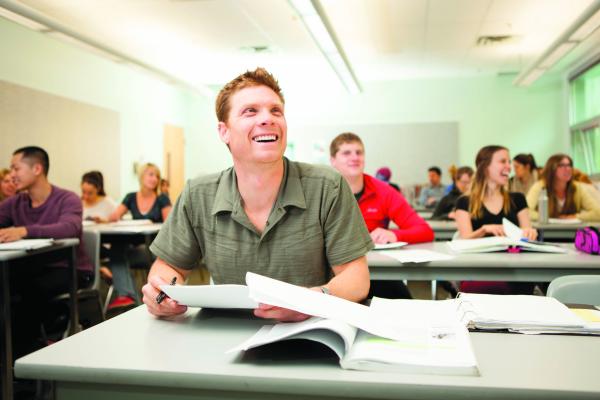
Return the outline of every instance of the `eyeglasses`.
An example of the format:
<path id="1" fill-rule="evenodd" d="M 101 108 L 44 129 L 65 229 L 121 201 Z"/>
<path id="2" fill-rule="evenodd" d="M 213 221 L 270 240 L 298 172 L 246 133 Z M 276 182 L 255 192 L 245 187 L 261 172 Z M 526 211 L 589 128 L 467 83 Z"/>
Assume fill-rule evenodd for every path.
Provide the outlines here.
<path id="1" fill-rule="evenodd" d="M 573 167 L 572 164 L 568 163 L 559 163 L 557 166 L 557 168 L 571 168 Z"/>

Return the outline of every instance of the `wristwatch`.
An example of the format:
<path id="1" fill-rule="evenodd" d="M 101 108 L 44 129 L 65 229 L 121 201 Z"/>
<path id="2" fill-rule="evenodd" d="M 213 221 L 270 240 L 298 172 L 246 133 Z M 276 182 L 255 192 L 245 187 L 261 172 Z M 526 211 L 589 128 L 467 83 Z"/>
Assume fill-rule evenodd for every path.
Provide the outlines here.
<path id="1" fill-rule="evenodd" d="M 329 289 L 327 287 L 323 286 L 320 287 L 322 293 L 325 294 L 329 295 L 331 294 Z"/>

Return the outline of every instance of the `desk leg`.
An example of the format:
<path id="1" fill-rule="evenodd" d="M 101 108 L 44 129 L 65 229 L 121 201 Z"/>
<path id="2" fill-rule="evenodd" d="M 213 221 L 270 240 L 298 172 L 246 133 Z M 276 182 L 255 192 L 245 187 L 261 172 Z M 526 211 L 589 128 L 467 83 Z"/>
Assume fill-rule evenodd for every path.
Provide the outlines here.
<path id="1" fill-rule="evenodd" d="M 79 319 L 77 291 L 78 287 L 77 268 L 77 246 L 72 246 L 70 249 L 71 253 L 69 259 L 69 269 L 71 273 L 70 298 L 70 319 L 71 323 L 69 329 L 69 335 L 73 335 L 79 331 Z"/>
<path id="2" fill-rule="evenodd" d="M 13 381 L 12 350 L 11 325 L 11 311 L 9 281 L 9 266 L 7 261 L 3 261 L 0 266 L 0 287 L 2 291 L 0 294 L 0 310 L 1 314 L 0 335 L 0 362 L 1 384 L 1 392 L 3 400 L 12 400 L 13 396 Z"/>
<path id="3" fill-rule="evenodd" d="M 431 283 L 431 294 L 432 300 L 436 300 L 437 298 L 437 280 L 432 280 Z"/>

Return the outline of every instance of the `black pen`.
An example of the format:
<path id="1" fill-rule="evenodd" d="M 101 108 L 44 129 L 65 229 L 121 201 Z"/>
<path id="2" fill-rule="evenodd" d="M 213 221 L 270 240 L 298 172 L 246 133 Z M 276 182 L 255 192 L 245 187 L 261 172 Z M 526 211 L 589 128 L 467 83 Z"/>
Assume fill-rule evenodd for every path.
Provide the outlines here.
<path id="1" fill-rule="evenodd" d="M 159 304 L 167 297 L 166 293 L 165 293 L 161 290 L 159 294 L 157 295 L 156 299 L 156 303 Z M 173 277 L 171 281 L 170 285 L 175 285 L 177 278 L 175 277 Z"/>

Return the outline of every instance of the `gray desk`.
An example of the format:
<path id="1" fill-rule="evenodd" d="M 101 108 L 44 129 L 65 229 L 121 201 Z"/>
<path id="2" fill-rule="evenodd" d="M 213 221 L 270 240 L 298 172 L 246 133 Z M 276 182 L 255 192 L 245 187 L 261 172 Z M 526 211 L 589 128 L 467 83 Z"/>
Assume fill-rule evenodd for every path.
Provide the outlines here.
<path id="1" fill-rule="evenodd" d="M 142 306 L 18 360 L 15 369 L 18 377 L 56 381 L 56 399 L 177 399 L 208 398 L 231 399 L 279 399 L 296 400 L 309 398 L 346 399 L 350 398 L 377 399 L 463 399 L 467 398 L 504 399 L 588 399 L 600 397 L 600 382 L 597 369 L 600 358 L 600 338 L 577 336 L 532 336 L 511 334 L 471 333 L 481 377 L 438 376 L 350 371 L 341 369 L 334 359 L 318 356 L 300 361 L 297 357 L 278 356 L 276 360 L 223 353 L 228 349 L 240 343 L 254 333 L 265 321 L 248 318 L 247 314 L 228 314 L 191 309 L 184 318 L 174 321 L 158 320 L 148 315 Z"/>
<path id="2" fill-rule="evenodd" d="M 569 250 L 567 254 L 555 254 L 524 252 L 514 254 L 505 252 L 470 254 L 460 254 L 449 260 L 415 264 L 402 264 L 398 261 L 382 254 L 378 251 L 372 251 L 368 253 L 367 258 L 372 279 L 383 280 L 488 280 L 538 282 L 549 282 L 559 276 L 578 274 L 600 274 L 600 257 L 576 251 L 573 245 L 567 244 L 560 244 Z M 404 247 L 410 249 L 425 249 L 445 253 L 452 254 L 445 242 L 432 242 Z"/>
<path id="3" fill-rule="evenodd" d="M 34 250 L 26 251 L 0 251 L 0 357 L 1 389 L 2 399 L 7 400 L 12 400 L 13 396 L 12 346 L 11 325 L 11 311 L 9 282 L 10 270 L 10 264 L 14 261 L 25 258 L 37 256 L 42 254 L 47 255 L 53 259 L 59 258 L 68 260 L 69 266 L 71 271 L 70 306 L 71 329 L 69 333 L 74 334 L 78 326 L 78 310 L 76 298 L 77 285 L 76 264 L 76 247 L 79 243 L 79 239 L 64 239 L 56 241 L 54 245 Z"/>
<path id="4" fill-rule="evenodd" d="M 591 222 L 575 224 L 541 224 L 534 222 L 534 227 L 539 230 L 545 241 L 565 241 L 572 242 L 574 238 L 576 230 L 587 226 L 595 226 L 600 228 L 600 224 L 596 222 L 591 223 Z M 447 221 L 427 220 L 428 223 L 434 231 L 436 241 L 451 240 L 454 234 L 457 230 L 455 221 Z"/>

